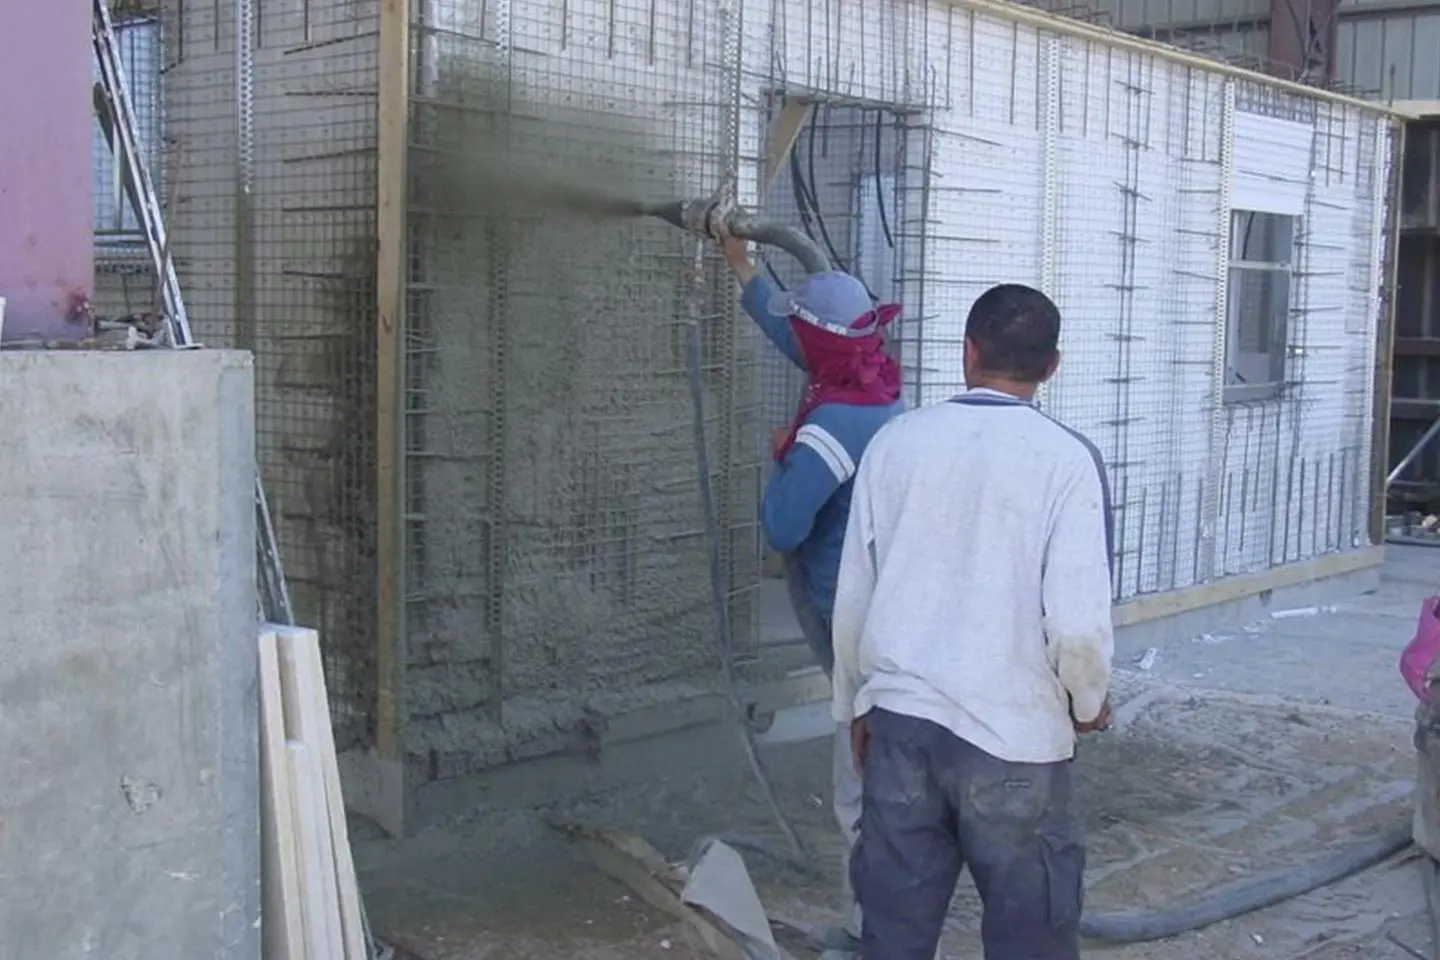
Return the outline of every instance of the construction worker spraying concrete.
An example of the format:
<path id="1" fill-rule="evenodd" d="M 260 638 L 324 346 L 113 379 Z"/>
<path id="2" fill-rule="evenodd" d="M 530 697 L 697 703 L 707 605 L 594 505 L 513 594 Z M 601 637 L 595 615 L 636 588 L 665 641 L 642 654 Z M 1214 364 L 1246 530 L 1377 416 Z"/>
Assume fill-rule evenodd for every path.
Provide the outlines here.
<path id="1" fill-rule="evenodd" d="M 774 435 L 775 469 L 763 495 L 761 524 L 771 547 L 784 556 L 791 599 L 806 639 L 820 666 L 830 675 L 835 660 L 830 635 L 835 589 L 849 508 L 851 483 L 865 448 L 877 431 L 902 410 L 900 367 L 886 351 L 882 331 L 900 312 L 895 304 L 874 305 L 862 282 L 838 270 L 811 274 L 793 290 L 783 291 L 755 268 L 744 240 L 732 235 L 721 222 L 716 229 L 727 261 L 742 286 L 742 306 L 777 349 L 809 377 L 800 405 L 791 424 Z M 835 737 L 833 789 L 835 813 L 849 848 L 853 844 L 860 815 L 860 781 L 850 758 L 850 729 L 842 724 Z M 860 917 L 852 902 L 845 924 L 826 935 L 826 945 L 836 957 L 851 954 L 859 947 Z"/>

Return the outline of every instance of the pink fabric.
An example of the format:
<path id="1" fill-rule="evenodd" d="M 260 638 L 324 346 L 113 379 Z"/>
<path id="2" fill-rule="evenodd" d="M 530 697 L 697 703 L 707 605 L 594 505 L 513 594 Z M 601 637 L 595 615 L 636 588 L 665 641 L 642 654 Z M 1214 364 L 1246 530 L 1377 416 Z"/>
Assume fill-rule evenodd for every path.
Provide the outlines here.
<path id="1" fill-rule="evenodd" d="M 1437 609 L 1440 605 L 1440 596 L 1432 596 L 1424 601 L 1414 636 L 1404 649 L 1399 665 L 1401 673 L 1407 684 L 1420 701 L 1428 705 L 1434 703 L 1434 693 L 1431 689 L 1427 678 L 1431 667 L 1440 655 L 1440 621 L 1437 617 Z"/>
<path id="2" fill-rule="evenodd" d="M 874 323 L 878 330 L 869 336 L 848 338 L 827 331 L 798 318 L 789 319 L 804 359 L 809 379 L 796 415 L 787 433 L 774 450 L 775 460 L 782 460 L 793 444 L 800 428 L 816 408 L 829 402 L 868 406 L 888 405 L 900 399 L 901 373 L 899 365 L 885 350 L 883 329 L 899 315 L 901 309 L 898 305 L 886 304 L 854 321 L 850 326 L 859 329 Z"/>

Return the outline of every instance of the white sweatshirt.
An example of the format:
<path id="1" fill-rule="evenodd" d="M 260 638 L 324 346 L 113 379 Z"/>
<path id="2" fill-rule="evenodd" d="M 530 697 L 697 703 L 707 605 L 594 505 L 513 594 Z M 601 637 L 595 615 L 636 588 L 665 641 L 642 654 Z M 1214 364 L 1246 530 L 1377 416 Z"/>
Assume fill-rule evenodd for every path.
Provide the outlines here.
<path id="1" fill-rule="evenodd" d="M 834 719 L 844 724 L 876 707 L 937 723 L 993 756 L 1012 762 L 1053 763 L 1074 756 L 1073 719 L 1093 721 L 1107 696 L 1113 647 L 1111 612 L 1112 519 L 1103 462 L 1091 443 L 1026 402 L 991 390 L 972 390 L 954 400 L 903 414 L 881 430 L 870 443 L 856 475 L 834 609 Z"/>

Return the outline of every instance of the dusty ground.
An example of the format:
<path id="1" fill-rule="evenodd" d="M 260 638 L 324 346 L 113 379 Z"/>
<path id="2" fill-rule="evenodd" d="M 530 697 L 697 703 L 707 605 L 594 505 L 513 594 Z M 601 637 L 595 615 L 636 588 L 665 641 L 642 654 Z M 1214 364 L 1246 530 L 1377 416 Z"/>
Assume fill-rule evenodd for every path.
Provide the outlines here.
<path id="1" fill-rule="evenodd" d="M 1353 686 L 1383 685 L 1411 628 L 1418 597 L 1434 579 L 1429 555 L 1392 564 L 1385 587 L 1367 598 L 1338 598 L 1334 610 L 1254 624 L 1250 629 L 1157 651 L 1142 671 L 1125 657 L 1116 682 L 1119 729 L 1085 741 L 1076 765 L 1091 836 L 1088 909 L 1100 912 L 1156 908 L 1278 865 L 1299 863 L 1407 817 L 1414 762 L 1406 700 L 1376 693 L 1374 713 L 1353 709 Z M 706 957 L 687 932 L 572 856 L 537 811 L 483 814 L 398 844 L 363 842 L 357 853 L 374 926 L 423 960 L 485 960 L 575 957 L 617 960 Z M 1170 960 L 1395 959 L 1429 955 L 1423 901 L 1415 865 L 1403 856 L 1360 876 L 1259 913 L 1165 942 L 1116 948 L 1090 946 L 1086 956 Z M 744 767 L 727 764 L 706 773 L 667 778 L 569 804 L 559 813 L 633 830 L 677 861 L 706 832 L 738 835 L 777 850 L 784 848 Z M 770 911 L 823 924 L 837 917 L 840 849 L 828 806 L 829 740 L 771 745 L 765 752 L 784 805 L 827 874 L 809 878 L 764 856 L 745 854 Z M 977 902 L 963 879 L 941 950 L 946 958 L 979 960 Z M 1293 677 L 1308 635 L 1314 640 L 1308 675 Z M 1220 673 L 1228 690 L 1207 686 Z M 1327 683 L 1337 695 L 1316 695 Z"/>

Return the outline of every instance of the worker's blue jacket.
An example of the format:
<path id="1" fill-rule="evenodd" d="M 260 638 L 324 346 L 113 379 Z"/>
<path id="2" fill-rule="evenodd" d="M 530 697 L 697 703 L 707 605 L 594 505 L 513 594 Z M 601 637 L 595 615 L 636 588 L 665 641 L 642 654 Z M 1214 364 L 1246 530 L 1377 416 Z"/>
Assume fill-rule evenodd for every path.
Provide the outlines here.
<path id="1" fill-rule="evenodd" d="M 852 481 L 863 452 L 874 434 L 905 407 L 902 400 L 888 406 L 867 406 L 837 403 L 822 404 L 810 413 L 782 462 L 776 465 L 763 497 L 760 517 L 764 534 L 772 550 L 795 557 L 803 573 L 805 592 L 815 612 L 824 620 L 828 632 L 850 503 Z M 769 306 L 779 288 L 762 274 L 745 285 L 741 305 L 781 353 L 803 371 L 805 362 L 788 318 L 773 313 Z M 828 656 L 823 664 L 829 670 Z"/>

